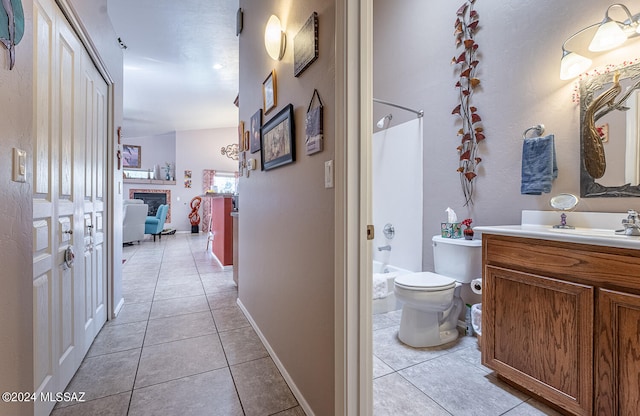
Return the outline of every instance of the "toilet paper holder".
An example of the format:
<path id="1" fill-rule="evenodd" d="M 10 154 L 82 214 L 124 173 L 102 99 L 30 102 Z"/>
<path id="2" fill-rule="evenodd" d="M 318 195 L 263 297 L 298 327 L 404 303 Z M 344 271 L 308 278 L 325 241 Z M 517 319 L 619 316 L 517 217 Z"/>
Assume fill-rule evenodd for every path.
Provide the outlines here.
<path id="1" fill-rule="evenodd" d="M 476 294 L 482 294 L 482 280 L 481 278 L 477 278 L 472 280 L 470 285 L 471 287 L 472 292 Z"/>

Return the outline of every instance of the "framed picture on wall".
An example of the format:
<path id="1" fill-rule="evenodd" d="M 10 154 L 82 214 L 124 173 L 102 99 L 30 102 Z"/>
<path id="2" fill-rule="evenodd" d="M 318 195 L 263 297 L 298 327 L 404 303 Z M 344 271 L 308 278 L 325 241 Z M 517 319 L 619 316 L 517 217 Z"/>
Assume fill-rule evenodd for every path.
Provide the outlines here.
<path id="1" fill-rule="evenodd" d="M 238 141 L 239 149 L 238 147 L 239 152 L 245 151 L 244 146 L 244 121 L 240 121 L 238 127 Z"/>
<path id="2" fill-rule="evenodd" d="M 123 168 L 141 168 L 141 146 L 131 145 L 124 144 L 123 147 L 122 154 Z"/>
<path id="3" fill-rule="evenodd" d="M 277 103 L 277 92 L 276 75 L 275 70 L 272 70 L 263 83 L 263 89 L 262 87 L 263 97 L 263 104 L 264 114 L 268 114 L 272 109 L 276 107 Z"/>
<path id="4" fill-rule="evenodd" d="M 255 153 L 261 149 L 261 138 L 262 116 L 262 109 L 260 109 L 250 118 L 250 152 Z"/>
<path id="5" fill-rule="evenodd" d="M 294 76 L 299 77 L 318 57 L 318 15 L 315 11 L 305 23 L 298 33 L 294 36 Z"/>
<path id="6" fill-rule="evenodd" d="M 263 170 L 269 170 L 295 161 L 295 135 L 293 111 L 293 105 L 289 104 L 271 119 L 262 126 L 261 160 Z"/>

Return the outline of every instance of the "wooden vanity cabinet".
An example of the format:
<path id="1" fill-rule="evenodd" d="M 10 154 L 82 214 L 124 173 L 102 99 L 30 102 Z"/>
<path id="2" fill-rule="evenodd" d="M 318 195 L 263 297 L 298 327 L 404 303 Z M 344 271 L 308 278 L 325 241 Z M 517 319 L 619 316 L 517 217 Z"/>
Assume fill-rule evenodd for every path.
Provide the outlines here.
<path id="1" fill-rule="evenodd" d="M 640 250 L 614 248 L 518 237 L 483 234 L 483 312 L 482 363 L 506 380 L 574 415 L 625 415 L 638 414 L 640 407 Z"/>
<path id="2" fill-rule="evenodd" d="M 598 353 L 595 360 L 595 367 L 597 376 L 596 383 L 594 415 L 634 415 L 640 413 L 640 296 L 611 290 L 600 289 L 598 299 L 599 303 L 597 349 Z"/>

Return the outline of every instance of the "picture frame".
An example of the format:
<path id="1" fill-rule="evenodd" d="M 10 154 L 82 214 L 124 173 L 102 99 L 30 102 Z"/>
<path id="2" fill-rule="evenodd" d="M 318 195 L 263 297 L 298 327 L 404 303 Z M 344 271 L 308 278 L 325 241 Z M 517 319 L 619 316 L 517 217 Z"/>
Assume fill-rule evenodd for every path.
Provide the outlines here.
<path id="1" fill-rule="evenodd" d="M 314 12 L 308 19 L 294 38 L 294 76 L 299 77 L 318 57 L 319 52 L 318 41 L 318 16 L 317 12 Z"/>
<path id="2" fill-rule="evenodd" d="M 250 153 L 255 153 L 261 150 L 261 141 L 262 113 L 262 109 L 260 109 L 250 118 L 250 129 L 249 127 L 250 135 Z"/>
<path id="3" fill-rule="evenodd" d="M 261 160 L 262 170 L 268 170 L 291 163 L 295 162 L 295 131 L 293 105 L 289 104 L 262 126 L 261 150 Z"/>
<path id="4" fill-rule="evenodd" d="M 141 146 L 123 144 L 122 156 L 123 166 L 125 168 L 141 168 Z"/>
<path id="5" fill-rule="evenodd" d="M 276 69 L 272 70 L 263 83 L 262 89 L 263 95 L 263 110 L 265 115 L 275 108 L 277 104 L 277 91 L 276 74 L 275 70 Z"/>
<path id="6" fill-rule="evenodd" d="M 244 147 L 244 121 L 240 121 L 238 125 L 238 142 L 239 146 L 238 151 L 241 152 L 245 150 Z"/>
<path id="7" fill-rule="evenodd" d="M 245 130 L 244 135 L 244 150 L 247 151 L 250 149 L 250 134 L 249 130 Z"/>

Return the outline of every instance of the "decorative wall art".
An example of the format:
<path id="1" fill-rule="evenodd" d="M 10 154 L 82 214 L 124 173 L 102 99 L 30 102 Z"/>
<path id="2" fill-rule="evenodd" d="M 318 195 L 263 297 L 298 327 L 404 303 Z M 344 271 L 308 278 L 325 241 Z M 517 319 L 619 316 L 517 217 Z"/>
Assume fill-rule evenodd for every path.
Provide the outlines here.
<path id="1" fill-rule="evenodd" d="M 237 143 L 234 143 L 221 148 L 221 154 L 224 155 L 233 160 L 238 160 L 239 146 Z"/>
<path id="2" fill-rule="evenodd" d="M 245 151 L 249 151 L 250 147 L 250 131 L 248 130 L 247 129 L 244 133 L 244 139 L 243 146 Z"/>
<path id="3" fill-rule="evenodd" d="M 265 115 L 269 113 L 272 109 L 276 107 L 277 103 L 277 92 L 276 75 L 275 70 L 272 70 L 263 83 L 262 91 L 263 93 L 263 109 Z"/>
<path id="4" fill-rule="evenodd" d="M 250 118 L 250 152 L 255 153 L 261 149 L 261 138 L 262 116 L 262 109 L 260 109 Z"/>
<path id="5" fill-rule="evenodd" d="M 315 88 L 307 112 L 305 122 L 305 150 L 307 155 L 309 155 L 323 151 L 323 105 L 319 95 Z M 314 103 L 317 97 L 317 105 L 313 107 Z"/>
<path id="6" fill-rule="evenodd" d="M 184 187 L 187 188 L 192 188 L 192 180 L 190 179 L 185 179 L 184 182 Z"/>
<path id="7" fill-rule="evenodd" d="M 461 136 L 461 143 L 457 148 L 459 159 L 458 171 L 465 200 L 464 206 L 473 205 L 473 198 L 475 179 L 477 175 L 477 168 L 482 159 L 478 155 L 478 144 L 485 139 L 481 119 L 475 106 L 471 106 L 471 99 L 480 82 L 475 76 L 479 62 L 477 54 L 478 44 L 474 41 L 474 36 L 479 29 L 479 15 L 474 9 L 475 0 L 468 0 L 456 11 L 455 32 L 454 32 L 456 48 L 463 46 L 463 52 L 457 57 L 453 57 L 452 62 L 459 77 L 455 87 L 458 91 L 458 98 L 459 104 L 453 109 L 452 114 L 457 115 L 460 119 L 462 126 L 458 131 L 458 136 Z"/>
<path id="8" fill-rule="evenodd" d="M 244 172 L 246 164 L 246 154 L 245 152 L 241 152 L 239 153 L 238 166 L 238 176 L 240 177 L 244 177 Z"/>
<path id="9" fill-rule="evenodd" d="M 294 76 L 297 77 L 301 75 L 318 57 L 318 14 L 314 12 L 305 23 L 298 33 L 294 36 Z"/>
<path id="10" fill-rule="evenodd" d="M 238 151 L 241 152 L 245 150 L 244 145 L 244 122 L 240 120 L 238 127 L 238 142 L 239 146 Z"/>
<path id="11" fill-rule="evenodd" d="M 293 105 L 289 104 L 271 119 L 263 125 L 262 129 L 261 158 L 263 170 L 269 170 L 295 161 L 295 136 L 293 109 Z"/>
<path id="12" fill-rule="evenodd" d="M 120 170 L 122 166 L 122 156 L 121 143 L 122 129 L 120 125 L 117 129 L 117 140 L 118 148 L 116 154 L 117 162 L 118 160 L 117 166 L 117 170 Z"/>
<path id="13" fill-rule="evenodd" d="M 21 0 L 3 0 L 0 6 L 3 9 L 0 12 L 0 40 L 9 52 L 9 70 L 12 70 L 15 64 L 15 47 L 22 39 L 24 32 L 24 13 Z"/>
<path id="14" fill-rule="evenodd" d="M 128 145 L 124 144 L 122 153 L 123 167 L 126 168 L 141 168 L 141 146 L 132 145 Z"/>

